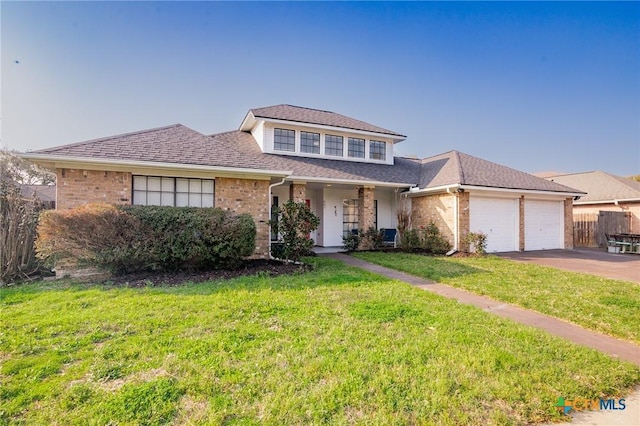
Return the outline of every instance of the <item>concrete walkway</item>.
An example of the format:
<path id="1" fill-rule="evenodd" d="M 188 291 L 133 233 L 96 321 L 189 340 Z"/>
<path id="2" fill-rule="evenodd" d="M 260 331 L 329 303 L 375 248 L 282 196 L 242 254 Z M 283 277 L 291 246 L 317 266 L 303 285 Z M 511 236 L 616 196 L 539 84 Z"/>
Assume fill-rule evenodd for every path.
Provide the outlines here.
<path id="1" fill-rule="evenodd" d="M 592 331 L 559 319 L 513 305 L 497 301 L 487 297 L 474 294 L 467 291 L 440 284 L 374 264 L 340 253 L 322 255 L 340 260 L 349 265 L 354 266 L 385 276 L 389 278 L 406 282 L 427 291 L 470 305 L 478 307 L 486 311 L 519 323 L 535 327 L 583 346 L 595 349 L 616 358 L 628 361 L 640 366 L 640 346 Z"/>
<path id="2" fill-rule="evenodd" d="M 583 346 L 598 350 L 613 357 L 628 361 L 640 366 L 640 346 L 588 330 L 576 325 L 539 313 L 512 305 L 500 302 L 459 289 L 440 284 L 364 261 L 342 253 L 329 253 L 321 255 L 342 261 L 347 264 L 393 279 L 403 281 L 436 294 L 459 301 L 460 303 L 472 305 L 491 313 L 514 321 L 523 324 L 535 327 Z M 553 424 L 557 426 L 608 426 L 613 425 L 628 426 L 640 426 L 640 387 L 630 395 L 625 398 L 626 404 L 626 409 L 621 411 L 600 410 L 596 411 L 578 411 L 571 414 L 572 419 L 571 423 Z"/>

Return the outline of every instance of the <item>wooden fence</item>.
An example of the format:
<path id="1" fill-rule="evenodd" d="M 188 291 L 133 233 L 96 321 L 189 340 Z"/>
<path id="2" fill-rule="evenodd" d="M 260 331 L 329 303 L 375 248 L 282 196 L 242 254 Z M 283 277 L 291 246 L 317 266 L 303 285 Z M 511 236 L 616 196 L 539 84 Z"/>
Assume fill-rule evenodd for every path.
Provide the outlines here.
<path id="1" fill-rule="evenodd" d="M 622 212 L 600 211 L 597 213 L 574 213 L 574 247 L 605 247 L 607 243 L 606 234 L 625 233 L 630 232 L 631 216 L 630 212 Z"/>

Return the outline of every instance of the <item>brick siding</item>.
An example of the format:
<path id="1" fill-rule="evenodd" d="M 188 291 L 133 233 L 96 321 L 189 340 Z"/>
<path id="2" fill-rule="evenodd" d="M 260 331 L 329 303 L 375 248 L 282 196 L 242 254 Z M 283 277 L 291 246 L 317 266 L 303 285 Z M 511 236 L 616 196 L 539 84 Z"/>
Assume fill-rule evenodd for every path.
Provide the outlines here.
<path id="1" fill-rule="evenodd" d="M 566 198 L 564 202 L 564 249 L 574 249 L 573 221 L 573 198 Z"/>
<path id="2" fill-rule="evenodd" d="M 269 229 L 268 222 L 270 218 L 269 207 L 269 181 L 265 180 L 261 180 L 230 178 L 215 178 L 215 206 L 223 209 L 232 211 L 236 213 L 247 213 L 251 215 L 255 222 L 257 229 L 256 248 L 253 258 L 269 258 Z"/>
<path id="3" fill-rule="evenodd" d="M 454 213 L 454 205 L 456 196 L 451 194 L 439 194 L 413 198 L 411 211 L 412 219 L 412 226 L 415 230 L 421 227 L 426 227 L 433 221 L 440 231 L 442 236 L 453 246 L 455 244 L 454 239 L 455 220 Z M 466 202 L 468 206 L 468 193 L 463 193 L 462 195 L 466 194 Z M 468 221 L 468 210 L 466 210 L 467 214 L 467 223 Z"/>
<path id="4" fill-rule="evenodd" d="M 129 172 L 102 171 L 96 170 L 66 169 L 56 169 L 57 182 L 56 189 L 56 205 L 58 209 L 65 209 L 77 207 L 84 204 L 101 202 L 113 204 L 131 204 L 132 178 Z"/>

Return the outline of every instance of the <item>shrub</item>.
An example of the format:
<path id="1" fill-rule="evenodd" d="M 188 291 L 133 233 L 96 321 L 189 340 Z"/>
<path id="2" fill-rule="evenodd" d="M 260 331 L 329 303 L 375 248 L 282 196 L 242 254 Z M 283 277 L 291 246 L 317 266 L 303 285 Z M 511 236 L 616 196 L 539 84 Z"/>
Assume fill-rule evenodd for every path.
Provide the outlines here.
<path id="1" fill-rule="evenodd" d="M 400 239 L 400 246 L 403 250 L 410 251 L 414 251 L 421 248 L 421 243 L 420 236 L 417 231 L 418 230 L 412 229 L 406 229 Z"/>
<path id="2" fill-rule="evenodd" d="M 481 232 L 469 232 L 463 237 L 462 241 L 464 245 L 468 246 L 468 252 L 473 253 L 480 255 L 486 255 L 487 235 Z"/>
<path id="3" fill-rule="evenodd" d="M 422 239 L 421 244 L 423 249 L 428 252 L 435 254 L 444 254 L 451 249 L 449 242 L 442 236 L 439 229 L 435 224 L 436 223 L 431 222 L 423 231 Z"/>
<path id="4" fill-rule="evenodd" d="M 359 234 L 351 232 L 347 234 L 342 236 L 343 245 L 345 250 L 349 252 L 351 252 L 357 250 L 360 245 L 360 238 Z"/>
<path id="5" fill-rule="evenodd" d="M 365 231 L 361 238 L 360 245 L 359 249 L 366 250 L 379 250 L 383 245 L 383 239 L 384 239 L 382 231 L 380 231 L 373 227 L 371 227 Z"/>
<path id="6" fill-rule="evenodd" d="M 21 196 L 20 189 L 10 181 L 0 180 L 0 286 L 7 284 L 19 278 L 27 276 L 37 271 L 40 266 L 35 256 L 34 243 L 38 218 L 38 212 L 43 204 L 36 199 L 25 199 Z"/>
<path id="7" fill-rule="evenodd" d="M 279 233 L 278 243 L 282 243 L 282 253 L 281 258 L 292 261 L 299 261 L 301 257 L 312 254 L 312 249 L 314 242 L 308 235 L 317 228 L 319 224 L 319 218 L 308 208 L 304 202 L 297 202 L 290 200 L 282 206 L 277 208 L 278 220 L 272 220 L 268 223 L 273 227 L 277 225 Z"/>
<path id="8" fill-rule="evenodd" d="M 136 271 L 160 269 L 170 270 L 181 269 L 223 268 L 239 266 L 243 257 L 251 255 L 255 248 L 256 227 L 251 217 L 247 215 L 235 216 L 223 210 L 210 208 L 166 207 L 152 206 L 115 206 L 103 204 L 91 204 L 69 210 L 44 212 L 41 217 L 38 233 L 37 248 L 39 256 L 55 263 L 62 259 L 69 258 L 77 260 L 80 265 L 89 265 L 114 273 L 127 273 Z"/>

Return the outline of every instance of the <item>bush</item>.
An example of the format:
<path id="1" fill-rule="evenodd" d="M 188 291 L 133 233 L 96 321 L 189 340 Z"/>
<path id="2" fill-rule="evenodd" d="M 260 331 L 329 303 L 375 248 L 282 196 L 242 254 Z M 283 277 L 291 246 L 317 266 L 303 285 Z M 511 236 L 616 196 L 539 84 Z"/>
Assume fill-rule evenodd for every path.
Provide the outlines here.
<path id="1" fill-rule="evenodd" d="M 449 242 L 440 234 L 440 230 L 432 221 L 423 231 L 422 242 L 422 246 L 425 251 L 435 254 L 444 254 L 451 249 Z"/>
<path id="2" fill-rule="evenodd" d="M 481 232 L 469 232 L 463 237 L 462 242 L 464 245 L 468 246 L 468 252 L 473 253 L 480 255 L 486 255 L 487 235 Z"/>
<path id="3" fill-rule="evenodd" d="M 8 181 L 0 180 L 0 286 L 7 284 L 15 280 L 29 275 L 39 270 L 40 266 L 35 256 L 34 243 L 38 218 L 38 212 L 43 205 L 36 199 L 24 199 L 21 195 L 19 187 Z"/>
<path id="4" fill-rule="evenodd" d="M 351 233 L 351 232 L 347 234 L 342 236 L 343 245 L 345 250 L 349 252 L 351 252 L 357 250 L 360 245 L 360 236 L 356 233 Z"/>
<path id="5" fill-rule="evenodd" d="M 418 230 L 412 229 L 406 229 L 402 235 L 400 241 L 400 245 L 403 250 L 409 251 L 413 251 L 417 250 L 421 248 L 421 241 L 420 236 L 417 231 Z"/>
<path id="6" fill-rule="evenodd" d="M 210 208 L 166 207 L 152 206 L 115 206 L 103 204 L 91 204 L 69 210 L 44 212 L 41 216 L 38 232 L 37 246 L 38 256 L 54 263 L 64 259 L 75 259 L 80 266 L 87 265 L 118 274 L 139 271 L 162 269 L 169 270 L 237 267 L 244 257 L 251 255 L 255 248 L 256 227 L 251 217 L 247 215 L 235 216 L 223 210 Z"/>
<path id="7" fill-rule="evenodd" d="M 301 257 L 313 254 L 311 250 L 315 242 L 308 236 L 312 231 L 316 230 L 319 224 L 319 218 L 308 208 L 304 202 L 297 202 L 290 200 L 282 206 L 277 208 L 278 220 L 272 220 L 268 222 L 273 227 L 277 226 L 280 238 L 276 241 L 282 245 L 281 256 L 282 259 L 293 261 L 299 261 Z"/>
<path id="8" fill-rule="evenodd" d="M 426 228 L 414 229 L 409 229 L 405 231 L 401 238 L 400 243 L 401 248 L 406 251 L 422 251 L 435 254 L 443 254 L 450 250 L 451 246 L 449 242 L 442 236 L 438 227 L 432 221 Z"/>
<path id="9" fill-rule="evenodd" d="M 373 227 L 371 227 L 365 231 L 361 238 L 360 245 L 359 249 L 366 250 L 379 250 L 383 245 L 384 237 L 382 232 Z"/>

